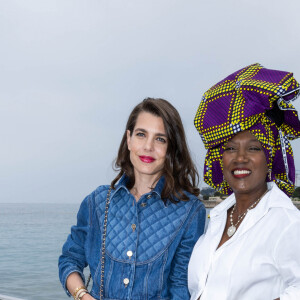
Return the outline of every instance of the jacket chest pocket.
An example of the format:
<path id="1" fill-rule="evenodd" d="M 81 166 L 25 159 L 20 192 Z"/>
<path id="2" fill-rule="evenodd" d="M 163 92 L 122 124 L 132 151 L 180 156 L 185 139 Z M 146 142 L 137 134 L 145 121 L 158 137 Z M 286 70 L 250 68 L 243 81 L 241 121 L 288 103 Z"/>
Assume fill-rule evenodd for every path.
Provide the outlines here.
<path id="1" fill-rule="evenodd" d="M 105 268 L 105 280 L 104 285 L 105 297 L 113 299 L 129 299 L 144 300 L 161 298 L 163 288 L 166 283 L 166 275 L 168 272 L 166 269 L 166 264 L 168 256 L 168 251 L 165 251 L 162 255 L 155 260 L 147 263 L 139 263 L 141 264 L 119 262 L 106 255 Z M 100 281 L 101 267 L 99 266 L 97 270 L 96 279 Z"/>

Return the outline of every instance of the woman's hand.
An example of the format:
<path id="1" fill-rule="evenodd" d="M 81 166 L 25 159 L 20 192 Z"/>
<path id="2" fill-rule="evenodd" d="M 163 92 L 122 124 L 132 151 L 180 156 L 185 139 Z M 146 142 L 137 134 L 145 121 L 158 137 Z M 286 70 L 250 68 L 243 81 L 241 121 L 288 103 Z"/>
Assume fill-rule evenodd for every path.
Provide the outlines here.
<path id="1" fill-rule="evenodd" d="M 82 300 L 97 300 L 90 295 L 90 294 L 85 294 L 82 298 Z"/>
<path id="2" fill-rule="evenodd" d="M 70 293 L 73 295 L 79 287 L 84 287 L 84 284 L 80 276 L 77 272 L 74 272 L 69 275 L 67 279 L 67 287 Z M 84 296 L 80 299 L 83 300 L 97 300 L 91 296 L 91 295 L 87 293 L 88 294 L 82 295 Z"/>

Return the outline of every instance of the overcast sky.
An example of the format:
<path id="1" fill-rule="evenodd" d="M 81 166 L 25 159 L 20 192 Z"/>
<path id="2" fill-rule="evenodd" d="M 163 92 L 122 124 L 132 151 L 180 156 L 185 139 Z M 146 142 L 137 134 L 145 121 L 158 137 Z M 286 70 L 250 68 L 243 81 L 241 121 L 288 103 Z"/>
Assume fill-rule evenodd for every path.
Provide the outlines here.
<path id="1" fill-rule="evenodd" d="M 199 136 L 193 125 L 193 120 L 202 95 L 206 90 L 229 74 L 247 65 L 258 62 L 269 68 L 294 72 L 296 79 L 300 80 L 300 35 L 299 0 L 148 0 L 0 0 L 0 187 L 1 191 L 0 202 L 79 202 L 99 185 L 109 183 L 116 174 L 111 169 L 129 113 L 135 105 L 146 97 L 161 97 L 167 99 L 179 110 L 184 123 L 192 155 L 201 175 L 205 151 Z M 299 140 L 292 143 L 296 159 L 296 168 L 300 170 Z M 300 109 L 300 98 L 294 105 Z"/>

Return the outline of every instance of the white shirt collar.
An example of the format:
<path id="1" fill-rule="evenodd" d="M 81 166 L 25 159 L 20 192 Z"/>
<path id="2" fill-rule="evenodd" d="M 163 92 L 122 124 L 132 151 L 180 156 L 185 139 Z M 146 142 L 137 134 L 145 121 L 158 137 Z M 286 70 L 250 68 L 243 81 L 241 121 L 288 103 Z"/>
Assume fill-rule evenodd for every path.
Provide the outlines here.
<path id="1" fill-rule="evenodd" d="M 266 213 L 271 207 L 281 207 L 289 209 L 295 209 L 295 208 L 290 198 L 283 192 L 282 192 L 274 182 L 268 182 L 268 186 L 269 192 L 264 196 L 256 207 L 258 212 L 258 215 L 262 215 Z M 234 193 L 218 205 L 210 212 L 210 216 L 213 218 L 223 214 L 226 211 L 235 204 L 236 201 Z"/>

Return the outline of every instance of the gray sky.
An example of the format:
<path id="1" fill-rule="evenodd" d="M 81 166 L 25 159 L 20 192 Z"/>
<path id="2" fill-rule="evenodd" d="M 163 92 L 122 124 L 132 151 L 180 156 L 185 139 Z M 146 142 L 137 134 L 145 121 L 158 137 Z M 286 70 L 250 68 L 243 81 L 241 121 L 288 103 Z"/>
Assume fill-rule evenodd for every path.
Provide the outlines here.
<path id="1" fill-rule="evenodd" d="M 1 138 L 0 157 L 0 202 L 79 202 L 99 185 L 109 183 L 115 175 L 111 168 L 129 113 L 136 104 L 147 96 L 167 98 L 179 111 L 184 123 L 192 155 L 201 175 L 205 151 L 199 136 L 193 125 L 193 119 L 203 93 L 211 86 L 231 73 L 247 65 L 258 62 L 271 69 L 293 71 L 296 79 L 300 80 L 300 33 L 300 0 L 181 0 L 105 0 L 0 0 L 0 134 Z M 293 145 L 296 161 L 296 168 L 300 170 L 299 141 L 294 141 Z M 300 110 L 300 99 L 294 105 Z"/>

